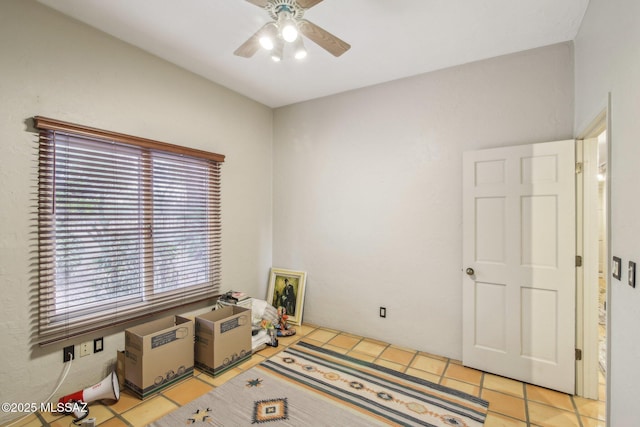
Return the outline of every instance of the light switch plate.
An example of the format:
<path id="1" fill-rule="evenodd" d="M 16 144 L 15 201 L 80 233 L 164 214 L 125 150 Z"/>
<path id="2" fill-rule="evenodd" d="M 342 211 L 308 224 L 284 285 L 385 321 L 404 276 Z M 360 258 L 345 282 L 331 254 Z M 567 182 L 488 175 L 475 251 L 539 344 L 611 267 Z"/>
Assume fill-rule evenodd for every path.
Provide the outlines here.
<path id="1" fill-rule="evenodd" d="M 98 338 L 94 339 L 94 353 L 100 352 L 103 351 L 103 337 Z"/>
<path id="2" fill-rule="evenodd" d="M 628 283 L 631 287 L 635 288 L 636 270 L 636 263 L 632 261 L 629 261 L 628 272 Z"/>
<path id="3" fill-rule="evenodd" d="M 621 278 L 621 260 L 619 257 L 613 256 L 612 269 L 612 275 L 615 279 L 620 280 Z"/>

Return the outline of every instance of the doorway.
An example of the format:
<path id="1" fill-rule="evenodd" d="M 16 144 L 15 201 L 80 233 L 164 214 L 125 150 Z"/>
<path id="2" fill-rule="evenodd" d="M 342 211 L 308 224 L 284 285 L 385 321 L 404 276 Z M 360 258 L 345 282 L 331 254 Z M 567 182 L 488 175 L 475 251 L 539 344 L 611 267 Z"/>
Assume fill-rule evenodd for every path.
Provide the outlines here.
<path id="1" fill-rule="evenodd" d="M 598 183 L 598 221 L 599 225 L 598 230 L 599 235 L 598 240 L 599 249 L 598 274 L 598 340 L 599 382 L 600 386 L 599 395 L 602 400 L 603 385 L 606 389 L 607 361 L 607 302 L 608 252 L 607 225 L 608 221 L 607 216 L 607 181 L 608 147 L 607 134 L 605 129 L 598 137 L 598 173 L 597 177 Z"/>
<path id="2" fill-rule="evenodd" d="M 583 262 L 577 276 L 577 329 L 576 344 L 581 353 L 576 364 L 576 394 L 585 398 L 606 401 L 608 312 L 609 237 L 608 212 L 609 189 L 608 180 L 610 169 L 609 157 L 610 143 L 607 130 L 608 116 L 606 109 L 594 121 L 588 131 L 584 132 L 577 146 L 577 157 L 581 172 L 577 181 L 578 212 L 578 237 L 577 254 L 582 257 Z"/>

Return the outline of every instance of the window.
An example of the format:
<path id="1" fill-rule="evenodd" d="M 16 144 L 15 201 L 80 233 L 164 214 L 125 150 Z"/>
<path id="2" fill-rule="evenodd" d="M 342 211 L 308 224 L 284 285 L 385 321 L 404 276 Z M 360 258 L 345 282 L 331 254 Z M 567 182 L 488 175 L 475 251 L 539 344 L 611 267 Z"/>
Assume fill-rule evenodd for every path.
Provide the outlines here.
<path id="1" fill-rule="evenodd" d="M 62 122 L 37 116 L 34 123 L 40 132 L 38 178 L 39 340 L 42 345 L 179 306 L 210 298 L 219 293 L 221 234 L 220 211 L 220 168 L 225 156 Z"/>

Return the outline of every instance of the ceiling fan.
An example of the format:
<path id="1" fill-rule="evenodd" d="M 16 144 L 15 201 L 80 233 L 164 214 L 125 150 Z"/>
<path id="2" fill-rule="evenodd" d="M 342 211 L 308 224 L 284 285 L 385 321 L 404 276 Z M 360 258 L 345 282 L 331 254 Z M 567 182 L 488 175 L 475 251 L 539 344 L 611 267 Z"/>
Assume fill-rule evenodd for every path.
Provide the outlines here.
<path id="1" fill-rule="evenodd" d="M 305 11 L 324 0 L 245 0 L 265 9 L 272 19 L 235 50 L 234 55 L 250 58 L 262 47 L 271 52 L 271 58 L 276 62 L 282 60 L 285 43 L 290 43 L 294 50 L 294 56 L 298 59 L 304 58 L 307 53 L 299 32 L 333 55 L 337 57 L 349 50 L 351 46 L 347 43 L 311 22 L 303 18 Z"/>

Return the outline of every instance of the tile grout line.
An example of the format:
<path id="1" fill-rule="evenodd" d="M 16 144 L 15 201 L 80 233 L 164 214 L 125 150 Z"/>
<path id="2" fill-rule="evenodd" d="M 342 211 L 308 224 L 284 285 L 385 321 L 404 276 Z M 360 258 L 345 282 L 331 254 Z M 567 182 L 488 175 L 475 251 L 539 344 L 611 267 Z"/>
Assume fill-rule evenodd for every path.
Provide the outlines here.
<path id="1" fill-rule="evenodd" d="M 523 392 L 523 396 L 525 407 L 525 421 L 527 426 L 531 426 L 529 411 L 529 401 L 527 392 L 526 383 L 522 382 Z"/>
<path id="2" fill-rule="evenodd" d="M 447 372 L 449 365 L 450 367 L 451 359 L 449 358 L 447 358 L 445 366 L 440 376 L 440 378 L 438 382 L 438 384 L 442 385 L 442 382 L 445 377 L 445 373 Z"/>
<path id="3" fill-rule="evenodd" d="M 103 405 L 107 410 L 113 414 L 113 418 L 114 418 L 118 419 L 124 423 L 128 426 L 131 426 L 131 424 L 118 413 L 109 406 L 107 405 Z M 131 409 L 139 404 L 135 404 L 132 408 L 128 408 Z"/>
<path id="4" fill-rule="evenodd" d="M 408 363 L 405 369 L 404 373 L 407 373 L 408 369 L 412 366 L 413 363 L 416 359 L 419 354 L 419 351 L 415 351 L 412 358 L 411 359 Z M 415 367 L 414 369 L 416 369 Z"/>
<path id="5" fill-rule="evenodd" d="M 130 423 L 120 414 L 117 414 L 113 417 L 121 421 L 128 427 L 135 427 Z"/>
<path id="6" fill-rule="evenodd" d="M 354 348 L 361 342 L 362 342 L 363 338 L 361 336 L 360 339 L 353 345 L 348 349 L 344 349 L 347 350 L 347 353 L 353 351 Z M 343 332 L 339 335 L 343 335 L 345 333 Z M 349 337 L 349 335 L 345 335 L 343 336 Z"/>
<path id="7" fill-rule="evenodd" d="M 158 395 L 161 396 L 168 400 L 172 403 L 178 406 L 178 408 L 180 408 L 184 405 L 179 404 L 178 402 L 173 400 L 173 399 L 161 393 L 161 394 Z M 195 400 L 194 398 L 193 400 Z"/>
<path id="8" fill-rule="evenodd" d="M 50 426 L 50 425 L 44 418 L 41 414 L 40 411 L 37 411 L 33 413 L 35 414 L 37 419 L 39 419 L 43 426 Z M 17 423 L 17 421 L 14 421 L 14 423 Z M 25 419 L 28 417 L 24 417 Z M 20 420 L 19 418 L 18 421 Z M 11 425 L 10 423 L 9 425 Z"/>
<path id="9" fill-rule="evenodd" d="M 373 356 L 374 358 L 372 363 L 380 365 L 377 363 L 380 359 L 381 361 L 380 357 L 384 352 L 388 347 L 389 349 L 389 344 L 388 344 L 375 356 Z M 384 360 L 383 358 L 382 360 Z"/>
<path id="10" fill-rule="evenodd" d="M 581 416 L 573 395 L 571 395 L 570 398 L 572 404 L 576 415 L 578 420 L 579 427 L 584 427 L 583 425 Z"/>
<path id="11" fill-rule="evenodd" d="M 485 374 L 486 373 L 482 372 L 478 392 L 478 396 L 481 400 L 482 398 L 484 387 Z M 485 418 L 485 423 L 487 418 L 489 414 L 489 406 L 490 404 L 487 399 L 487 412 Z"/>
<path id="12" fill-rule="evenodd" d="M 179 408 L 183 406 L 175 402 L 171 399 L 163 395 L 163 392 L 159 392 L 151 396 L 150 395 L 148 400 L 140 400 L 140 402 L 128 409 L 119 414 L 118 418 L 123 421 L 129 426 L 133 426 L 133 424 L 129 423 L 123 415 L 135 409 L 140 407 L 144 404 L 149 402 L 160 397 L 162 397 L 177 405 Z"/>

